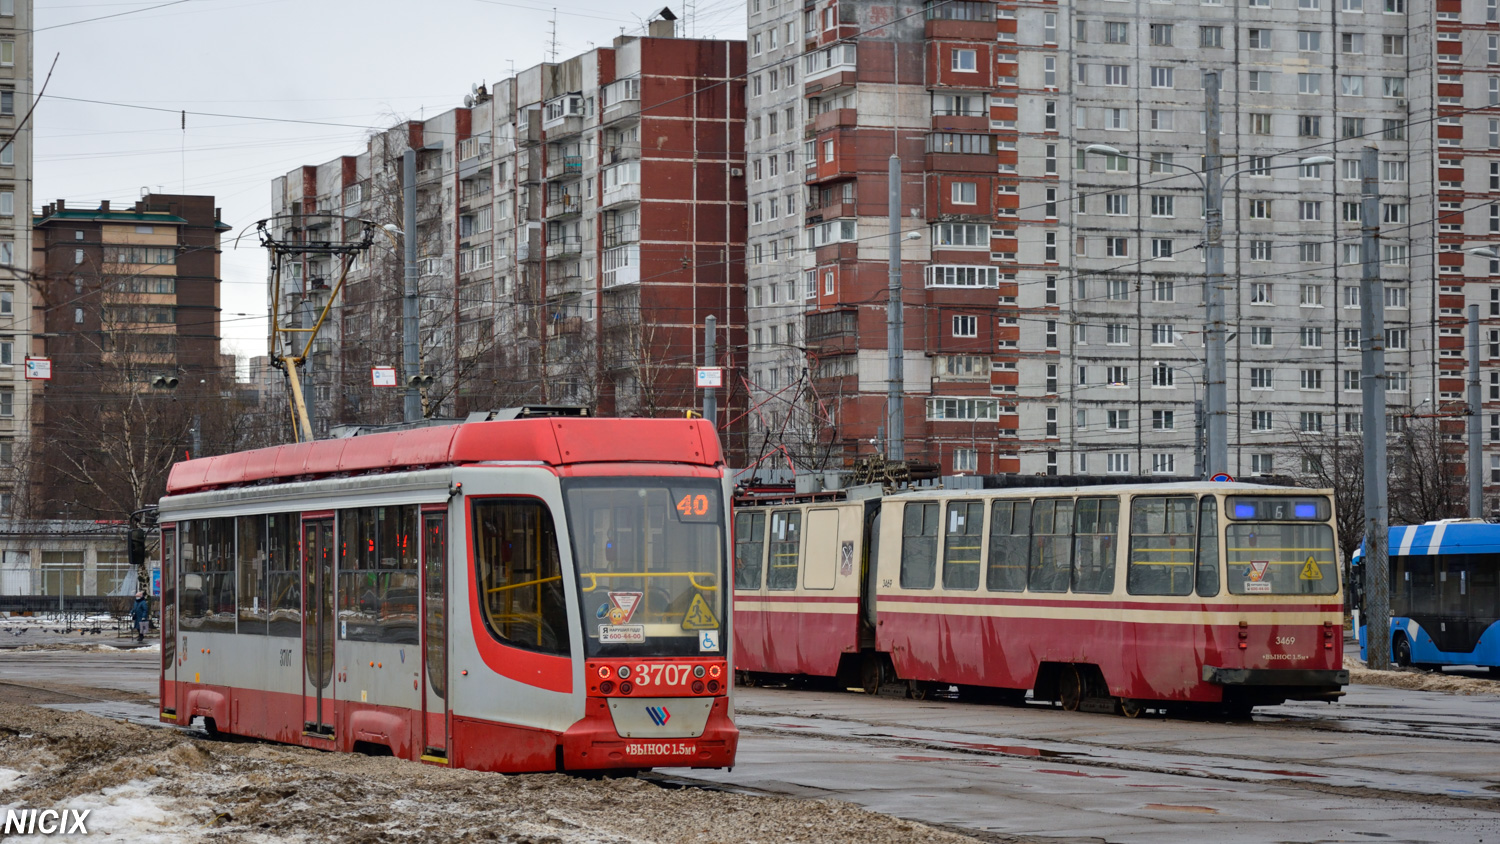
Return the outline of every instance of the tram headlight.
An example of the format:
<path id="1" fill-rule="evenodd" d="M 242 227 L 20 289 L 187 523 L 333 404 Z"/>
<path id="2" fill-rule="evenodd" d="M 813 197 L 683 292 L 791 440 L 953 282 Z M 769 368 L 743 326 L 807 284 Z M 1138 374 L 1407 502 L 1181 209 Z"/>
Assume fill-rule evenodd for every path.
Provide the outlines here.
<path id="1" fill-rule="evenodd" d="M 720 677 L 721 671 L 721 667 L 716 664 L 709 667 L 709 672 L 710 676 L 716 678 Z"/>
<path id="2" fill-rule="evenodd" d="M 702 665 L 696 665 L 693 669 L 694 677 L 702 679 L 705 675 L 705 667 Z"/>
<path id="3" fill-rule="evenodd" d="M 611 675 L 610 667 L 600 665 L 597 670 L 598 676 L 602 679 L 608 679 Z"/>
<path id="4" fill-rule="evenodd" d="M 617 670 L 617 676 L 622 680 L 629 678 L 631 674 L 629 667 L 625 665 L 620 665 Z"/>

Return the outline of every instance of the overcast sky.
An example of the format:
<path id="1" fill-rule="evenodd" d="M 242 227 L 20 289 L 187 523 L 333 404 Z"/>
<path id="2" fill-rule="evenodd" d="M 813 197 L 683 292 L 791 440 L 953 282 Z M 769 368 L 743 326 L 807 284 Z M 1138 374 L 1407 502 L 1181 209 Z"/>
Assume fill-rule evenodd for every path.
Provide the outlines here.
<path id="1" fill-rule="evenodd" d="M 304 164 L 316 164 L 363 150 L 366 131 L 458 107 L 474 82 L 492 82 L 547 59 L 554 5 L 546 0 L 189 0 L 153 9 L 167 0 L 35 0 L 35 75 L 38 88 L 56 55 L 56 69 L 35 117 L 35 208 L 58 199 L 87 208 L 104 198 L 128 207 L 147 189 L 213 195 L 233 229 L 224 242 L 223 334 L 225 351 L 247 356 L 264 353 L 266 346 L 266 258 L 254 239 L 254 223 L 270 213 L 270 180 Z M 570 0 L 556 5 L 557 56 L 560 60 L 608 43 L 622 31 L 639 34 L 642 21 L 667 4 L 681 17 L 683 0 Z M 743 38 L 745 22 L 743 0 L 697 0 L 696 37 Z M 130 14 L 92 22 L 72 23 L 123 12 Z M 188 110 L 186 131 L 181 130 L 182 109 Z"/>

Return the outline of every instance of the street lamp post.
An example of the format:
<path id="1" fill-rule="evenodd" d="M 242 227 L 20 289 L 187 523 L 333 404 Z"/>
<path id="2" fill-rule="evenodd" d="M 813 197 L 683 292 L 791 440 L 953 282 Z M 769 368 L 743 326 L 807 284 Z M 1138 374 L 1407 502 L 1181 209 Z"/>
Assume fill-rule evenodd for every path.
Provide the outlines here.
<path id="1" fill-rule="evenodd" d="M 1187 172 L 1197 178 L 1204 192 L 1205 214 L 1204 250 L 1205 266 L 1203 299 L 1205 304 L 1205 392 L 1207 443 L 1207 476 L 1228 472 L 1227 386 L 1225 292 L 1222 226 L 1223 212 L 1223 183 L 1245 172 L 1334 164 L 1336 160 L 1328 156 L 1316 156 L 1302 159 L 1295 163 L 1262 168 L 1246 168 L 1222 174 L 1218 146 L 1218 74 L 1208 74 L 1205 84 L 1208 97 L 1208 148 L 1203 170 L 1168 162 L 1153 162 L 1149 159 L 1125 154 L 1115 147 L 1102 144 L 1089 144 L 1084 152 L 1153 163 Z"/>

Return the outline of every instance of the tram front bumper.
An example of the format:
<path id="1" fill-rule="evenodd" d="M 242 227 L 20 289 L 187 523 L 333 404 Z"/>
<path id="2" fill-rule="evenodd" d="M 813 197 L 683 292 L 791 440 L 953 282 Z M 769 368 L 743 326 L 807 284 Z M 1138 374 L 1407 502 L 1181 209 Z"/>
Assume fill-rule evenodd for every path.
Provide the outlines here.
<path id="1" fill-rule="evenodd" d="M 706 716 L 686 732 L 667 729 L 646 730 L 619 723 L 609 704 L 616 699 L 588 698 L 587 715 L 562 735 L 563 769 L 568 770 L 634 769 L 665 767 L 722 768 L 734 765 L 739 732 L 730 718 L 729 699 L 723 696 L 699 699 L 709 707 Z M 640 707 L 665 703 L 654 699 L 637 699 L 629 702 Z M 667 704 L 674 707 L 693 698 L 678 698 Z"/>
<path id="2" fill-rule="evenodd" d="M 1349 670 L 1340 669 L 1332 670 L 1310 669 L 1232 669 L 1205 665 L 1202 669 L 1202 681 L 1224 686 L 1287 687 L 1303 688 L 1310 687 L 1335 688 L 1350 684 Z"/>

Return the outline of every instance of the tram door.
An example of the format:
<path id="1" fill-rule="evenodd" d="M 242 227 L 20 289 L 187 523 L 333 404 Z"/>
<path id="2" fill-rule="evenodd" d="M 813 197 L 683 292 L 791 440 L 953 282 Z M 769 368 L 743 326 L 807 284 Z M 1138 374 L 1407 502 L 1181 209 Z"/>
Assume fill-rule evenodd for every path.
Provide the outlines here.
<path id="1" fill-rule="evenodd" d="M 334 731 L 334 698 L 333 689 L 334 661 L 334 546 L 333 520 L 329 519 L 303 521 L 303 577 L 304 727 L 306 732 L 330 738 Z"/>
<path id="2" fill-rule="evenodd" d="M 424 671 L 423 714 L 423 757 L 433 761 L 448 759 L 447 649 L 447 585 L 446 512 L 438 511 L 423 513 L 423 538 L 422 547 L 424 576 L 423 601 L 423 655 Z"/>
<path id="3" fill-rule="evenodd" d="M 160 534 L 161 575 L 161 589 L 159 609 L 162 651 L 162 692 L 159 697 L 162 708 L 175 713 L 176 709 L 177 627 L 177 596 L 176 528 L 163 528 Z M 165 687 L 168 682 L 173 684 L 173 697 L 169 699 Z"/>

